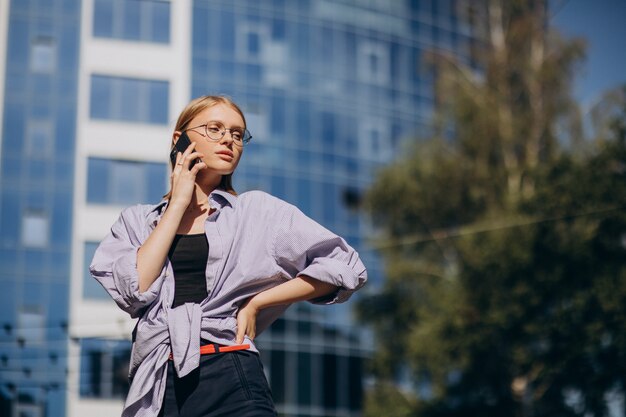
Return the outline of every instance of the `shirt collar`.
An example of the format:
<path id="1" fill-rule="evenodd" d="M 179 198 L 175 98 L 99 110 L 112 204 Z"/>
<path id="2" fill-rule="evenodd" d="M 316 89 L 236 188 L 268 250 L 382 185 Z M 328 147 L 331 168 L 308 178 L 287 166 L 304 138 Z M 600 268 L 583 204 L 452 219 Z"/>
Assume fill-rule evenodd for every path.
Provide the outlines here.
<path id="1" fill-rule="evenodd" d="M 238 197 L 224 190 L 217 189 L 210 193 L 209 198 L 209 202 L 210 206 L 219 209 L 223 208 L 226 205 L 233 207 Z M 151 208 L 150 213 L 156 212 L 159 217 L 160 217 L 167 207 L 169 201 L 167 198 L 162 200 Z"/>

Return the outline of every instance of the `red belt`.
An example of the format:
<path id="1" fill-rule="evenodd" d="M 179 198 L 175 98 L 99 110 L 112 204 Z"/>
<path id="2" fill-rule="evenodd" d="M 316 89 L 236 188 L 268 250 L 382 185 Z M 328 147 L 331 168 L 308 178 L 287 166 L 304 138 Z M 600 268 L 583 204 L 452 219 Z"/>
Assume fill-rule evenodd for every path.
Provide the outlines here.
<path id="1" fill-rule="evenodd" d="M 223 346 L 216 344 L 208 344 L 200 347 L 200 354 L 202 355 L 228 352 L 242 350 L 246 350 L 250 348 L 250 344 L 246 344 L 227 346 Z M 169 360 L 173 359 L 172 353 L 169 354 Z"/>

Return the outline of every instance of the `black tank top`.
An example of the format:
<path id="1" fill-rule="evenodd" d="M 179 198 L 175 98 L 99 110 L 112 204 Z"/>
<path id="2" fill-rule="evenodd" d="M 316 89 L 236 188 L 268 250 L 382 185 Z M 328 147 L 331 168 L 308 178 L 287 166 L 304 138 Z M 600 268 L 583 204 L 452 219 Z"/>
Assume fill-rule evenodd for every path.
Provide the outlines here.
<path id="1" fill-rule="evenodd" d="M 175 290 L 174 299 L 172 307 L 173 308 L 188 302 L 199 303 L 207 297 L 205 270 L 208 258 L 208 243 L 205 234 L 176 235 L 168 253 L 174 273 L 175 283 Z"/>

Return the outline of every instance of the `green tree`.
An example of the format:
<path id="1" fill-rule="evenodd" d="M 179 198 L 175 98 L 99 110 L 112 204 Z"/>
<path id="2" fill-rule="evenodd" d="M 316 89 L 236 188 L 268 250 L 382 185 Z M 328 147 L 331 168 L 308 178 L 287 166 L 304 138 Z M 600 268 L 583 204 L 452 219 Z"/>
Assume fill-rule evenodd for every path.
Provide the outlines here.
<path id="1" fill-rule="evenodd" d="M 481 76 L 442 53 L 431 54 L 439 75 L 435 137 L 419 143 L 406 157 L 381 172 L 367 197 L 367 207 L 383 235 L 378 241 L 388 275 L 381 291 L 360 301 L 359 316 L 373 328 L 379 342 L 371 368 L 379 383 L 366 405 L 366 415 L 467 416 L 543 416 L 606 415 L 607 393 L 626 391 L 626 214 L 626 107 L 611 116 L 612 126 L 593 142 L 582 142 L 576 107 L 570 97 L 570 80 L 583 53 L 581 42 L 563 40 L 546 29 L 545 3 L 537 1 L 482 1 L 468 14 L 484 32 L 477 57 Z M 391 385 L 407 370 L 413 390 Z"/>

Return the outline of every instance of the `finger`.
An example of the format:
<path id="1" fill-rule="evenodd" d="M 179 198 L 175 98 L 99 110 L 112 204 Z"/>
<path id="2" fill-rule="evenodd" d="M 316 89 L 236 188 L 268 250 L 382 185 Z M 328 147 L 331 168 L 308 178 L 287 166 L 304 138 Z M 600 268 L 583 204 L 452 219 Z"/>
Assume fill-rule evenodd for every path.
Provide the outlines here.
<path id="1" fill-rule="evenodd" d="M 194 165 L 190 171 L 193 175 L 197 175 L 198 171 L 207 167 L 206 164 L 202 161 L 199 162 L 195 164 Z"/>
<path id="2" fill-rule="evenodd" d="M 182 160 L 183 156 L 181 152 L 180 151 L 176 153 L 176 155 L 175 164 L 174 164 L 172 172 L 172 176 L 174 176 L 175 173 L 180 172 L 180 168 L 182 165 Z"/>
<path id="3" fill-rule="evenodd" d="M 196 160 L 194 159 L 200 158 L 200 159 L 204 157 L 204 154 L 200 153 L 202 152 L 195 151 L 188 155 L 187 154 L 187 159 L 192 160 Z"/>
<path id="4" fill-rule="evenodd" d="M 187 148 L 183 154 L 182 166 L 188 169 L 191 162 L 191 161 L 195 159 L 193 155 L 198 153 L 199 152 L 194 152 L 194 150 L 196 143 L 192 142 Z"/>
<path id="5" fill-rule="evenodd" d="M 196 142 L 191 142 L 189 146 L 185 149 L 184 154 L 186 156 L 193 152 L 194 148 L 195 148 Z"/>
<path id="6" fill-rule="evenodd" d="M 243 342 L 245 334 L 245 330 L 246 326 L 242 323 L 238 323 L 237 330 L 236 340 L 236 344 L 240 344 Z"/>

